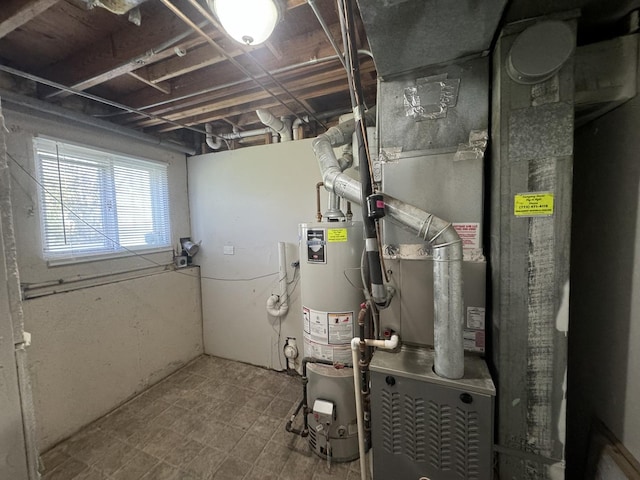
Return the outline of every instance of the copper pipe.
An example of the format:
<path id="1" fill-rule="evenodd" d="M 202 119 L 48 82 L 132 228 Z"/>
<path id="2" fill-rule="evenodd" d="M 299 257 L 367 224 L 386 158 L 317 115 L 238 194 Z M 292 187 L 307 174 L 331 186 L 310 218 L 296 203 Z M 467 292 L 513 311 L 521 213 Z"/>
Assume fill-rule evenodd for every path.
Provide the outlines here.
<path id="1" fill-rule="evenodd" d="M 317 205 L 316 218 L 318 222 L 321 222 L 322 218 L 321 208 L 320 197 L 320 189 L 323 185 L 324 187 L 324 182 L 318 182 L 316 185 L 316 203 Z"/>

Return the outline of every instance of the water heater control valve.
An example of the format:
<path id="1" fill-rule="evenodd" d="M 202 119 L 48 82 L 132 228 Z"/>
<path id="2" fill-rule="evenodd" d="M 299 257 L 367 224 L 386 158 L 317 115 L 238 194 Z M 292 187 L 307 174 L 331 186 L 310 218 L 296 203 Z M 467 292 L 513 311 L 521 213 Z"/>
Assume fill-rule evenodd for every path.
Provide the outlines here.
<path id="1" fill-rule="evenodd" d="M 314 418 L 318 424 L 322 424 L 328 427 L 331 425 L 335 418 L 335 404 L 329 401 L 318 399 L 316 399 L 313 406 L 313 412 Z"/>

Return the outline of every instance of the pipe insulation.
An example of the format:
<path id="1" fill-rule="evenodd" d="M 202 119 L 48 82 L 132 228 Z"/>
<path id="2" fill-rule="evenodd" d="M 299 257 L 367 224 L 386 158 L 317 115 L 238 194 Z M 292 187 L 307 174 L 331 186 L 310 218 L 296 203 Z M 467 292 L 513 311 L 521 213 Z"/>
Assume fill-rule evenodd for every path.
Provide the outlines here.
<path id="1" fill-rule="evenodd" d="M 444 378 L 455 379 L 463 378 L 464 372 L 463 327 L 464 321 L 462 291 L 462 243 L 456 231 L 450 223 L 436 216 L 388 195 L 384 194 L 386 216 L 413 232 L 432 247 L 434 266 L 434 347 L 435 353 L 434 366 L 436 374 Z M 312 146 L 320 167 L 325 188 L 354 203 L 361 204 L 361 183 L 342 172 L 333 148 L 350 143 L 356 122 L 352 119 L 331 128 L 314 140 Z M 370 110 L 366 113 L 367 122 L 373 123 L 376 113 Z"/>
<path id="2" fill-rule="evenodd" d="M 266 308 L 269 315 L 280 318 L 285 316 L 289 310 L 288 297 L 287 273 L 286 264 L 286 244 L 283 242 L 278 242 L 279 268 L 280 295 L 273 294 L 267 298 Z"/>

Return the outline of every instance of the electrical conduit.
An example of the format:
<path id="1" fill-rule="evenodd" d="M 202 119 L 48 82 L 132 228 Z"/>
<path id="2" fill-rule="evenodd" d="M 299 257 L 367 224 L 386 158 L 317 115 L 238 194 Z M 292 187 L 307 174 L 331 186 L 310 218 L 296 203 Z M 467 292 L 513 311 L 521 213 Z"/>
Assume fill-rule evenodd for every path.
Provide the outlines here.
<path id="1" fill-rule="evenodd" d="M 286 315 L 289 309 L 288 300 L 287 275 L 286 264 L 286 244 L 283 242 L 278 242 L 279 266 L 280 295 L 273 294 L 267 298 L 266 308 L 269 315 L 280 318 Z"/>

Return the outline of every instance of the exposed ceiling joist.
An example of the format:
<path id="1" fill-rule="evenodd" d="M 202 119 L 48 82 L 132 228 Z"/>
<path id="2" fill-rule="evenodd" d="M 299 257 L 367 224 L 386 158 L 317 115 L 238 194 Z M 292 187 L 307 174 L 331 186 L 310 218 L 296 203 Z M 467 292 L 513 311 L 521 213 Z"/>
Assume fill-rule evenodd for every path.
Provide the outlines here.
<path id="1" fill-rule="evenodd" d="M 216 85 L 225 85 L 240 81 L 251 81 L 244 74 L 225 65 L 219 65 L 220 68 L 203 68 L 175 78 L 172 82 L 172 91 L 170 95 L 164 95 L 152 90 L 147 90 L 127 95 L 120 99 L 122 103 L 140 108 L 173 100 L 182 99 L 209 89 L 214 89 Z M 316 30 L 310 33 L 294 37 L 282 43 L 282 47 L 287 53 L 284 59 L 279 60 L 263 51 L 257 51 L 254 55 L 266 69 L 273 73 L 280 69 L 305 62 L 314 63 L 317 59 L 321 59 L 335 55 L 332 48 L 328 42 L 324 41 L 324 33 L 320 30 Z M 251 63 L 238 56 L 237 60 L 261 79 L 263 76 Z M 210 55 L 215 54 L 209 45 L 202 48 L 209 47 Z M 179 65 L 178 59 L 176 59 L 173 69 Z M 333 30 L 339 29 L 339 25 L 332 25 Z M 158 71 L 163 67 L 158 63 Z M 186 61 L 188 54 L 181 59 Z M 206 49 L 201 54 L 206 55 Z"/>
<path id="2" fill-rule="evenodd" d="M 118 124 L 183 141 L 193 142 L 197 149 L 202 142 L 197 133 L 204 133 L 203 124 L 212 120 L 220 131 L 257 128 L 261 125 L 254 111 L 258 108 L 268 108 L 279 116 L 308 116 L 313 119 L 317 112 L 347 108 L 350 104 L 344 68 L 306 0 L 282 0 L 286 9 L 272 37 L 264 44 L 249 48 L 236 43 L 227 37 L 202 0 L 174 0 L 148 1 L 141 4 L 142 24 L 136 27 L 124 17 L 99 8 L 87 9 L 85 0 L 49 0 L 52 6 L 38 15 L 34 9 L 30 18 L 0 39 L 0 62 L 11 75 L 45 86 L 36 90 L 41 98 L 58 103 L 69 94 L 85 98 L 62 103 L 70 108 L 101 113 L 101 117 Z M 316 5 L 320 10 L 332 38 L 341 38 L 336 6 L 332 0 L 317 0 Z M 10 12 L 23 11 L 48 0 L 0 0 L 0 23 L 9 10 L 4 8 L 5 4 L 16 6 Z M 376 88 L 373 62 L 367 59 L 363 72 L 367 77 L 364 81 L 367 98 L 372 99 Z M 104 104 L 100 109 L 90 108 L 86 102 L 97 102 Z M 323 117 L 318 117 L 313 123 L 324 127 Z M 63 87 L 73 87 L 65 93 Z"/>
<path id="3" fill-rule="evenodd" d="M 77 90 L 84 90 L 135 70 L 146 64 L 175 56 L 173 46 L 194 33 L 169 11 L 161 10 L 149 19 L 145 19 L 140 26 L 115 32 L 100 40 L 79 50 L 74 54 L 38 73 L 42 76 Z M 181 6 L 188 9 L 188 2 L 183 2 Z"/>
<path id="4" fill-rule="evenodd" d="M 30 0 L 26 2 L 18 0 L 3 0 L 3 5 L 0 9 L 0 38 L 2 38 L 11 32 L 19 28 L 34 18 L 39 15 L 58 2 L 60 0 Z"/>

